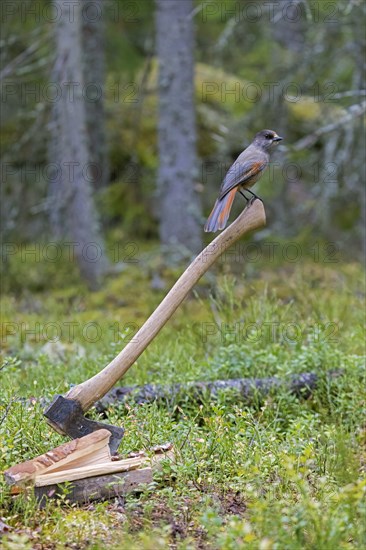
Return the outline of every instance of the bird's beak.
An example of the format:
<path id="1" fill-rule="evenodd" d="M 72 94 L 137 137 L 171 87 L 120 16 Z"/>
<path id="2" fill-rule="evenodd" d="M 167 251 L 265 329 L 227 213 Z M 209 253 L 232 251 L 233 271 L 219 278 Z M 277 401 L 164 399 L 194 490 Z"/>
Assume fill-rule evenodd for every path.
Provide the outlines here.
<path id="1" fill-rule="evenodd" d="M 275 142 L 278 142 L 282 140 L 283 140 L 283 138 L 277 135 L 273 138 L 274 143 Z"/>

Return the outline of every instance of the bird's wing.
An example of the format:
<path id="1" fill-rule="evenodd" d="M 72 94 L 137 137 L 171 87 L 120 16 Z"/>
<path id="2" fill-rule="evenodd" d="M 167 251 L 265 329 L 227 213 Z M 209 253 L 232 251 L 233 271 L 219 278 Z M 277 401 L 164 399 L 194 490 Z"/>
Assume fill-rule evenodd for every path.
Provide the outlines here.
<path id="1" fill-rule="evenodd" d="M 260 175 L 261 172 L 265 169 L 268 164 L 268 159 L 266 155 L 261 155 L 256 152 L 246 155 L 246 159 L 241 159 L 242 153 L 229 169 L 221 186 L 220 191 L 219 200 L 225 196 L 235 187 L 246 182 L 252 178 Z M 250 153 L 247 149 L 244 153 Z"/>

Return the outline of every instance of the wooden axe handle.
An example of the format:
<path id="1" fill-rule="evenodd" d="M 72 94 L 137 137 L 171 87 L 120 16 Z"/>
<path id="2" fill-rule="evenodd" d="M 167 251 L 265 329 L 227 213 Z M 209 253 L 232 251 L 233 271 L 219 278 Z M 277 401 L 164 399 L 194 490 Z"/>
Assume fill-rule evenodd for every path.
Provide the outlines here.
<path id="1" fill-rule="evenodd" d="M 160 304 L 147 320 L 134 337 L 118 355 L 101 371 L 93 377 L 74 387 L 67 393 L 66 398 L 77 400 L 85 413 L 94 403 L 105 395 L 133 364 L 170 318 L 193 287 L 222 253 L 242 236 L 265 225 L 266 221 L 263 203 L 259 200 L 253 200 L 244 210 L 235 221 L 220 234 L 198 255 L 181 276 Z"/>

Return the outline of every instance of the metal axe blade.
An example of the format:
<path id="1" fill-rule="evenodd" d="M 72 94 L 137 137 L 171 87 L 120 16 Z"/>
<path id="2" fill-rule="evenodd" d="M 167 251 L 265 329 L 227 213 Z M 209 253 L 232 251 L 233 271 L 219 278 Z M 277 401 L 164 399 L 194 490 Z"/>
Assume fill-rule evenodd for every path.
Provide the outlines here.
<path id="1" fill-rule="evenodd" d="M 111 436 L 109 443 L 111 454 L 116 454 L 119 446 L 124 434 L 123 428 L 88 419 L 84 415 L 83 409 L 77 400 L 66 398 L 58 394 L 49 406 L 45 409 L 44 414 L 49 424 L 60 434 L 69 436 L 73 439 L 81 437 L 103 428 L 111 432 Z"/>

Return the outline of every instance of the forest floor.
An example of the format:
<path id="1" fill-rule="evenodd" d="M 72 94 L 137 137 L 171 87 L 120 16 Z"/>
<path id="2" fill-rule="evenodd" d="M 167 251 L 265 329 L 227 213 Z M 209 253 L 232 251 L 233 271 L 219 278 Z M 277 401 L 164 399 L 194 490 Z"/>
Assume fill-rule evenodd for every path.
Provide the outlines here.
<path id="1" fill-rule="evenodd" d="M 12 497 L 2 477 L 0 483 L 0 533 L 4 549 L 107 548 L 126 550 L 188 549 L 253 550 L 326 550 L 366 548 L 366 451 L 364 342 L 364 275 L 360 265 L 344 262 L 328 262 L 308 257 L 296 262 L 253 263 L 245 268 L 246 275 L 235 275 L 221 263 L 213 274 L 207 275 L 125 377 L 122 384 L 169 383 L 233 378 L 278 376 L 286 380 L 291 374 L 311 371 L 319 374 L 320 384 L 310 397 L 299 398 L 282 389 L 246 404 L 230 393 L 198 403 L 189 402 L 109 407 L 107 422 L 123 425 L 126 431 L 120 450 L 121 454 L 172 441 L 177 453 L 176 463 L 165 462 L 162 470 L 142 492 L 119 500 L 76 506 L 68 501 L 66 490 L 62 502 L 51 502 L 39 511 L 32 496 Z M 43 421 L 41 399 L 63 392 L 100 370 L 114 356 L 157 305 L 181 270 L 164 270 L 147 254 L 117 275 L 110 276 L 102 290 L 90 293 L 70 275 L 64 279 L 59 273 L 40 275 L 41 266 L 20 266 L 3 300 L 0 430 L 1 439 L 0 470 L 33 457 L 65 441 Z M 342 375 L 329 379 L 326 371 L 339 370 Z M 20 293 L 16 285 L 27 288 Z"/>

